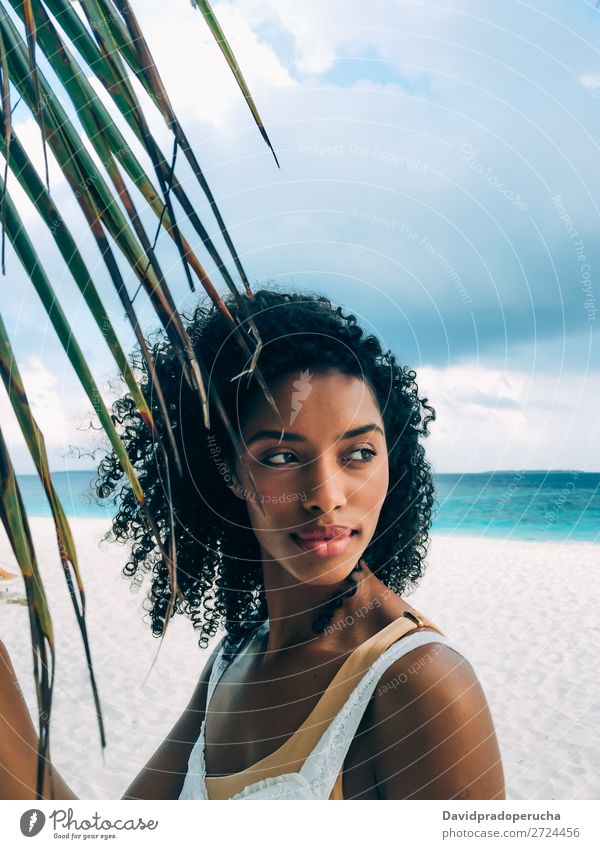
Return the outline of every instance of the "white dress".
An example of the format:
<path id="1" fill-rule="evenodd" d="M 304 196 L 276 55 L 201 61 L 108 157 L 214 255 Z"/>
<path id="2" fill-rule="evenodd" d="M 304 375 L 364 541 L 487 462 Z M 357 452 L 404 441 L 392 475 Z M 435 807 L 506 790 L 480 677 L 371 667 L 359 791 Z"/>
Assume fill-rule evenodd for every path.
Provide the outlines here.
<path id="1" fill-rule="evenodd" d="M 392 644 L 373 662 L 329 725 L 298 771 L 269 777 L 247 785 L 241 791 L 227 798 L 234 800 L 254 800 L 263 799 L 328 800 L 365 710 L 381 676 L 394 661 L 411 651 L 428 643 L 442 643 L 464 657 L 464 653 L 442 633 L 415 629 Z M 190 800 L 195 799 L 206 800 L 210 798 L 207 790 L 204 751 L 205 719 L 188 761 L 188 769 L 179 799 Z M 208 686 L 207 701 L 208 705 L 219 680 L 230 662 L 230 658 L 224 658 L 221 647 L 214 662 Z M 268 621 L 260 626 L 255 635 L 260 636 L 268 632 Z"/>

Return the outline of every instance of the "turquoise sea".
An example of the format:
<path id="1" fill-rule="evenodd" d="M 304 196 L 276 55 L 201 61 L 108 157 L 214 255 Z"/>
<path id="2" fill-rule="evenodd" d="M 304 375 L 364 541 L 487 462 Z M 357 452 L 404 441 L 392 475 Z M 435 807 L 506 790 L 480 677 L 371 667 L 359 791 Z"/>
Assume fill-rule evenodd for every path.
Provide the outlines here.
<path id="1" fill-rule="evenodd" d="M 584 541 L 600 543 L 600 473 L 588 473 L 573 471 L 502 471 L 471 474 L 438 474 L 436 478 L 437 508 L 432 531 L 444 533 L 491 536 L 537 541 Z M 53 473 L 53 479 L 67 516 L 109 518 L 114 505 L 96 504 L 91 485 L 94 475 L 91 471 Z M 36 475 L 21 475 L 18 479 L 29 516 L 51 516 L 40 482 Z"/>

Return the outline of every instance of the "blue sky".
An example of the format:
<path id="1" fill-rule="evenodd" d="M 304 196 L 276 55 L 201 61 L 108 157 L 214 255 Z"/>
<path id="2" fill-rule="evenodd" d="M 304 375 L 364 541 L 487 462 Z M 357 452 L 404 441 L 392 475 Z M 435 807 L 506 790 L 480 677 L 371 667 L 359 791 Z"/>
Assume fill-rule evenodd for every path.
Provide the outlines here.
<path id="1" fill-rule="evenodd" d="M 437 471 L 533 468 L 600 469 L 600 359 L 596 335 L 600 306 L 599 266 L 600 13 L 592 2 L 454 2 L 451 7 L 429 2 L 329 0 L 243 0 L 213 4 L 241 64 L 278 155 L 282 170 L 277 170 L 200 15 L 187 0 L 172 0 L 167 18 L 162 2 L 133 2 L 176 109 L 208 177 L 254 288 L 269 280 L 327 294 L 350 310 L 418 373 L 419 384 L 438 412 L 428 450 Z M 90 406 L 80 390 L 11 248 L 0 304 L 56 469 L 91 464 L 65 455 L 66 446 L 94 447 L 83 427 L 90 419 Z M 72 319 L 81 325 L 86 353 L 102 386 L 116 372 L 74 286 L 36 215 L 15 192 L 22 215 Z M 58 169 L 52 168 L 52 194 L 69 209 L 104 298 L 127 348 L 132 342 L 98 255 Z M 180 309 L 194 302 L 173 250 L 161 241 L 164 268 Z M 0 399 L 3 426 L 21 472 L 31 469 L 5 397 Z M 14 121 L 35 162 L 42 162 L 38 130 L 19 106 Z M 143 295 L 137 302 L 144 327 L 157 324 Z M 172 143 L 158 116 L 147 113 L 169 152 Z M 201 196 L 192 194 L 215 233 Z"/>

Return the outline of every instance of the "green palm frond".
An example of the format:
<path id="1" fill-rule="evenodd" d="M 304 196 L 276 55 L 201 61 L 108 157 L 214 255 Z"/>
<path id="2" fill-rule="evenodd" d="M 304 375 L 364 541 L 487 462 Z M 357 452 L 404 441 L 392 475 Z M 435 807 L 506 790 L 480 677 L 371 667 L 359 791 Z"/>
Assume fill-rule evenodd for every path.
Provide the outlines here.
<path id="1" fill-rule="evenodd" d="M 77 555 L 70 527 L 52 481 L 43 435 L 39 428 L 31 411 L 22 379 L 12 351 L 4 323 L 0 316 L 0 373 L 48 500 L 56 528 L 58 548 L 63 570 L 82 637 L 98 719 L 102 749 L 106 746 L 102 714 L 92 662 L 91 653 L 85 620 L 85 593 L 78 565 Z M 48 643 L 52 649 L 54 645 L 50 615 L 45 600 L 42 583 L 39 578 L 40 596 L 36 606 L 43 610 Z M 12 512 L 15 516 L 15 481 L 10 477 L 13 495 Z M 28 547 L 28 558 L 34 563 L 33 546 Z M 25 521 L 21 515 L 20 522 Z M 14 522 L 9 525 L 14 528 Z"/>
<path id="2" fill-rule="evenodd" d="M 0 427 L 0 514 L 5 530 L 24 580 L 29 614 L 34 666 L 34 676 L 38 703 L 39 723 L 39 741 L 36 798 L 40 798 L 45 765 L 49 749 L 49 726 L 55 666 L 54 635 L 52 622 L 36 558 L 31 532 L 10 456 L 3 434 Z"/>
<path id="3" fill-rule="evenodd" d="M 158 246 L 161 233 L 175 246 L 189 287 L 194 290 L 198 281 L 228 322 L 249 363 L 248 380 L 254 375 L 271 407 L 280 415 L 258 365 L 262 342 L 233 276 L 237 274 L 248 297 L 252 297 L 248 279 L 216 201 L 183 128 L 174 111 L 146 41 L 130 5 L 122 0 L 79 0 L 80 16 L 70 0 L 0 0 L 0 39 L 1 115 L 0 150 L 6 162 L 1 182 L 2 269 L 5 274 L 5 234 L 35 290 L 124 471 L 170 575 L 171 593 L 162 639 L 179 595 L 173 513 L 166 546 L 147 506 L 142 487 L 77 340 L 77 328 L 70 325 L 40 255 L 25 228 L 10 192 L 12 179 L 20 185 L 46 227 L 96 323 L 140 413 L 158 446 L 168 494 L 172 475 L 181 474 L 181 462 L 154 363 L 134 306 L 137 292 L 142 288 L 178 355 L 186 382 L 194 389 L 205 426 L 210 427 L 208 391 L 243 463 L 242 446 L 185 328 L 163 271 Z M 27 518 L 6 443 L 0 433 L 0 513 L 26 585 L 40 719 L 37 795 L 41 794 L 42 764 L 48 750 L 55 648 L 52 621 L 41 582 Z M 70 528 L 52 482 L 43 436 L 35 421 L 4 324 L 0 318 L 0 372 L 51 508 L 63 569 L 82 635 L 99 722 L 101 745 L 106 744 L 85 622 L 85 596 Z M 162 426 L 159 430 L 108 315 L 75 235 L 53 196 L 49 174 L 48 149 L 77 202 L 144 357 Z M 14 127 L 12 102 L 22 103 L 37 122 L 44 156 L 44 180 L 32 162 Z M 223 52 L 268 146 L 273 149 L 231 49 L 208 3 L 201 2 L 200 10 Z M 177 174 L 180 160 L 190 167 L 216 226 L 226 254 L 209 233 L 209 224 L 196 213 L 196 204 Z M 184 229 L 196 237 L 240 307 L 236 318 L 230 313 Z M 147 107 L 158 110 L 172 136 L 172 150 L 166 156 L 145 115 Z M 109 95 L 109 107 L 100 97 L 89 76 Z M 132 82 L 137 78 L 148 101 L 143 105 Z M 151 162 L 151 174 L 141 163 L 142 154 Z M 243 321 L 251 333 L 240 332 Z M 118 127 L 123 120 L 127 135 Z"/>
<path id="4" fill-rule="evenodd" d="M 11 114 L 9 76 L 6 54 L 3 40 L 0 34 L 0 72 L 2 76 L 2 101 L 4 136 L 4 154 L 5 158 L 4 181 L 6 183 L 8 168 L 12 130 L 11 125 Z M 0 203 L 0 225 L 2 233 L 1 236 L 1 261 L 2 273 L 5 274 L 5 192 L 2 192 Z"/>
<path id="5" fill-rule="evenodd" d="M 225 57 L 228 64 L 244 96 L 262 136 L 272 153 L 278 167 L 279 163 L 273 147 L 271 143 L 237 61 L 225 35 L 209 3 L 205 0 L 192 0 L 192 6 L 199 8 Z"/>

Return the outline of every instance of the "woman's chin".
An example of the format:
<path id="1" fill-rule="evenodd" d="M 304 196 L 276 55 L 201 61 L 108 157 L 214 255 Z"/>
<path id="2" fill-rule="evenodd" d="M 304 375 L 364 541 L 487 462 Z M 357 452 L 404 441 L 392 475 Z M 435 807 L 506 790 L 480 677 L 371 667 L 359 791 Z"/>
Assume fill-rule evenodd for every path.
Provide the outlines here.
<path id="1" fill-rule="evenodd" d="M 284 561 L 284 568 L 299 582 L 313 586 L 333 586 L 338 585 L 347 578 L 360 560 L 361 554 L 349 555 L 325 558 L 314 556 L 311 552 L 307 552 L 303 555 L 291 557 Z"/>

